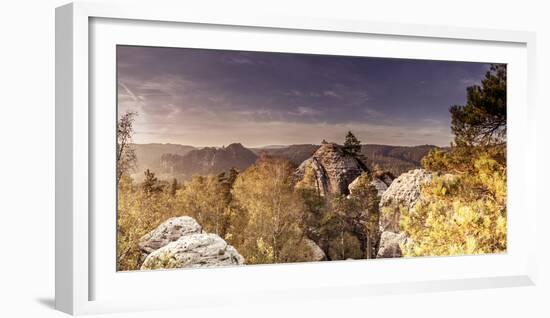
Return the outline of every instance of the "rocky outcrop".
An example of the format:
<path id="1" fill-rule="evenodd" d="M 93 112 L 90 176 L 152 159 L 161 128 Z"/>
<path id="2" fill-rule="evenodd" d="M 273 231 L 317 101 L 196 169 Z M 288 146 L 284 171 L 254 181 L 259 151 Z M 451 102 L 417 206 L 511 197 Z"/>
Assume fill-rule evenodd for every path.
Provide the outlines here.
<path id="1" fill-rule="evenodd" d="M 377 179 L 381 181 L 388 187 L 390 186 L 394 179 L 396 179 L 394 175 L 390 172 L 388 171 L 378 171 L 374 173 L 374 177 Z"/>
<path id="2" fill-rule="evenodd" d="M 382 195 L 380 202 L 381 217 L 380 224 L 381 231 L 388 231 L 399 232 L 399 226 L 400 208 L 410 209 L 417 203 L 420 197 L 422 185 L 432 180 L 432 174 L 424 169 L 415 169 L 401 175 L 393 181 L 386 191 Z"/>
<path id="3" fill-rule="evenodd" d="M 240 265 L 244 264 L 244 258 L 239 254 L 235 248 L 228 244 L 216 234 L 199 233 L 201 234 L 195 234 L 185 235 L 163 247 L 158 249 L 150 254 L 145 260 L 141 267 L 142 270 L 173 268 L 220 267 L 218 266 Z"/>
<path id="4" fill-rule="evenodd" d="M 374 185 L 378 192 L 378 196 L 382 196 L 384 192 L 388 189 L 388 185 L 386 183 L 379 179 L 375 178 L 371 183 L 373 185 Z"/>
<path id="5" fill-rule="evenodd" d="M 212 147 L 207 147 L 190 151 L 186 155 L 166 154 L 162 155 L 160 159 L 161 172 L 182 175 L 189 179 L 193 175 L 200 175 L 217 174 L 228 170 L 232 168 L 239 170 L 244 170 L 254 163 L 258 157 L 254 152 L 239 143 L 233 143 L 225 147 L 218 148 Z"/>
<path id="6" fill-rule="evenodd" d="M 303 162 L 298 168 L 295 173 L 295 180 L 299 181 L 303 179 L 306 169 L 311 166 L 315 174 L 317 189 L 321 196 L 326 196 L 334 194 L 342 194 L 347 195 L 349 192 L 348 185 L 364 172 L 369 170 L 359 157 L 345 153 L 340 146 L 334 143 L 324 143 L 311 157 Z"/>
<path id="7" fill-rule="evenodd" d="M 208 267 L 213 266 L 236 265 L 244 264 L 244 258 L 237 252 L 235 248 L 228 244 L 216 234 L 210 234 L 203 232 L 201 227 L 193 218 L 186 216 L 171 218 L 161 224 L 155 229 L 142 237 L 139 244 L 141 255 L 142 269 L 178 268 L 189 267 Z"/>
<path id="8" fill-rule="evenodd" d="M 176 241 L 182 236 L 191 234 L 202 233 L 202 228 L 193 218 L 186 216 L 174 217 L 167 220 L 161 224 L 155 229 L 142 237 L 139 242 L 140 254 L 140 261 L 143 262 L 148 255 L 162 247 L 172 242 Z"/>
<path id="9" fill-rule="evenodd" d="M 401 244 L 405 244 L 407 240 L 405 234 L 401 233 L 397 233 L 386 231 L 381 234 L 379 248 L 377 253 L 376 258 L 389 258 L 402 257 Z"/>
<path id="10" fill-rule="evenodd" d="M 375 176 L 371 182 L 369 183 L 372 185 L 376 188 L 378 192 L 378 196 L 382 196 L 384 192 L 388 189 L 388 187 L 392 182 L 393 178 L 392 180 L 388 175 L 384 175 L 380 177 Z M 360 183 L 360 179 L 361 175 L 354 180 L 354 181 L 350 183 L 348 187 L 350 195 L 351 194 L 353 194 L 357 187 L 358 187 Z"/>
<path id="11" fill-rule="evenodd" d="M 431 181 L 434 176 L 429 172 L 422 169 L 415 169 L 401 175 L 393 181 L 386 191 L 382 195 L 380 203 L 380 228 L 381 234 L 379 248 L 376 258 L 382 258 L 401 257 L 402 255 L 400 244 L 406 243 L 407 239 L 403 233 L 400 233 L 399 223 L 401 208 L 409 210 L 414 207 L 421 197 L 421 189 L 423 185 Z"/>
<path id="12" fill-rule="evenodd" d="M 312 240 L 307 238 L 304 240 L 306 246 L 309 247 L 310 252 L 309 255 L 310 259 L 307 261 L 323 261 L 327 260 L 327 258 L 325 254 L 321 248 Z"/>

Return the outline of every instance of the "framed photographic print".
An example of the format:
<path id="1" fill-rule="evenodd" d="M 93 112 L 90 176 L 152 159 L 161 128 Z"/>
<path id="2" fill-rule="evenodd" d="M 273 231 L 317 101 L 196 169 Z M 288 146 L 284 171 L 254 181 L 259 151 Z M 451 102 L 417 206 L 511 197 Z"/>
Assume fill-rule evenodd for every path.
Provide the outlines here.
<path id="1" fill-rule="evenodd" d="M 407 292 L 533 285 L 535 199 L 523 185 L 533 183 L 535 115 L 533 102 L 534 38 L 533 33 L 283 17 L 209 16 L 188 9 L 134 7 L 123 10 L 116 6 L 78 3 L 56 9 L 56 308 L 72 314 L 255 302 L 277 302 Z M 143 288 L 167 291 L 157 296 L 142 293 Z"/>

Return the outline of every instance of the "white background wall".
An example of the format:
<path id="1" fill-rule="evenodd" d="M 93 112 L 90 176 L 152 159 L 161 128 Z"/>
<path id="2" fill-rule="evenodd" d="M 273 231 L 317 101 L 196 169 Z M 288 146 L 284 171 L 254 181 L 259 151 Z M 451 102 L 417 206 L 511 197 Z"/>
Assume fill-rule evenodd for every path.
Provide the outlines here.
<path id="1" fill-rule="evenodd" d="M 17 1 L 2 1 L 0 27 L 0 157 L 0 317 L 60 317 L 64 315 L 53 310 L 54 282 L 54 8 L 66 2 L 58 0 L 37 0 Z M 478 0 L 436 1 L 366 1 L 341 0 L 324 2 L 318 1 L 233 1 L 202 1 L 200 5 L 230 13 L 245 10 L 251 13 L 268 11 L 291 15 L 361 19 L 382 21 L 506 29 L 530 30 L 538 32 L 538 89 L 539 125 L 538 151 L 540 179 L 537 185 L 525 185 L 537 192 L 541 202 L 547 196 L 549 172 L 544 170 L 550 161 L 547 123 L 549 114 L 546 95 L 550 86 L 550 11 L 545 5 L 545 1 L 482 1 Z M 550 241 L 545 232 L 550 224 L 548 214 L 540 214 L 537 246 L 539 255 L 537 287 L 373 297 L 318 303 L 289 304 L 275 308 L 256 306 L 233 308 L 208 308 L 190 311 L 120 314 L 113 317 L 203 316 L 211 317 L 230 316 L 261 317 L 353 317 L 381 316 L 463 317 L 550 317 Z M 160 1 L 149 1 L 153 7 L 162 5 Z"/>

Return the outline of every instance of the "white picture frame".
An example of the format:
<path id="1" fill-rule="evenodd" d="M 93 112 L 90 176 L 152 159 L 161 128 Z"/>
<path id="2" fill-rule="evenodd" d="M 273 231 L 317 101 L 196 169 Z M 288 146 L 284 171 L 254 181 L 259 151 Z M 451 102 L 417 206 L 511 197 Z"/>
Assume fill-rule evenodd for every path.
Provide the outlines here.
<path id="1" fill-rule="evenodd" d="M 531 285 L 535 282 L 535 252 L 534 248 L 536 209 L 533 191 L 523 191 L 523 184 L 534 184 L 536 111 L 534 103 L 535 34 L 529 32 L 488 30 L 406 24 L 280 16 L 216 15 L 194 9 L 185 4 L 152 8 L 146 5 L 119 6 L 114 2 L 103 4 L 78 2 L 56 8 L 56 262 L 55 277 L 56 309 L 72 314 L 82 314 L 192 306 L 208 306 L 256 302 L 282 302 L 399 293 Z M 225 48 L 365 55 L 364 41 L 371 41 L 373 56 L 441 59 L 445 58 L 476 61 L 485 56 L 492 62 L 503 62 L 511 65 L 509 107 L 509 251 L 504 255 L 492 255 L 343 262 L 329 262 L 321 264 L 291 264 L 176 271 L 117 273 L 114 264 L 105 265 L 114 249 L 108 239 L 114 237 L 113 214 L 101 217 L 93 213 L 99 207 L 112 205 L 114 186 L 106 176 L 114 167 L 104 160 L 110 151 L 109 127 L 113 127 L 114 79 L 115 67 L 110 49 L 117 44 L 211 47 L 212 39 L 220 39 L 215 47 Z M 174 290 L 173 298 L 148 296 L 142 300 L 135 291 L 137 282 L 143 288 L 159 286 L 179 279 L 185 280 L 190 290 Z M 113 228 L 104 241 L 92 235 L 99 229 Z M 217 32 L 236 41 L 225 43 Z M 107 191 L 105 196 L 98 200 L 98 191 Z M 406 57 L 402 51 L 403 43 L 407 43 Z M 175 34 L 187 35 L 176 41 Z M 344 44 L 337 48 L 326 43 Z M 99 100 L 103 107 L 94 107 Z"/>

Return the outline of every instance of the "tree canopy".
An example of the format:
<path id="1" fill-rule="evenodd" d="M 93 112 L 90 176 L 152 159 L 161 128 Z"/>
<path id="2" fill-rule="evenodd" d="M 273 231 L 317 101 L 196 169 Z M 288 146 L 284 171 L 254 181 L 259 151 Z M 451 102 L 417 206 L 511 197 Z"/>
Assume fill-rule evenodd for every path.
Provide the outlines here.
<path id="1" fill-rule="evenodd" d="M 353 155 L 358 155 L 361 151 L 361 143 L 351 131 L 348 131 L 347 136 L 346 134 L 345 141 L 343 146 L 343 150 L 347 153 Z"/>
<path id="2" fill-rule="evenodd" d="M 433 181 L 422 188 L 422 199 L 410 210 L 402 209 L 400 227 L 411 240 L 403 248 L 404 256 L 449 255 L 492 253 L 506 252 L 507 243 L 506 238 L 507 193 L 506 184 L 506 65 L 493 65 L 482 81 L 481 86 L 475 85 L 467 88 L 467 105 L 451 107 L 452 124 L 451 128 L 455 136 L 455 141 L 449 149 L 432 150 L 422 161 L 423 167 L 435 173 Z"/>
<path id="3" fill-rule="evenodd" d="M 467 100 L 465 105 L 455 105 L 450 108 L 450 112 L 452 117 L 451 128 L 455 136 L 455 142 L 458 146 L 462 145 L 481 146 L 491 144 L 499 144 L 505 142 L 506 136 L 507 98 L 507 70 L 506 65 L 500 64 L 496 65 L 492 65 L 490 69 L 486 74 L 480 85 L 474 85 L 467 88 Z"/>
<path id="4" fill-rule="evenodd" d="M 117 184 L 120 180 L 120 178 L 134 168 L 137 160 L 135 152 L 131 145 L 133 132 L 133 125 L 137 112 L 126 112 L 117 120 L 117 147 L 116 152 L 117 174 Z"/>

